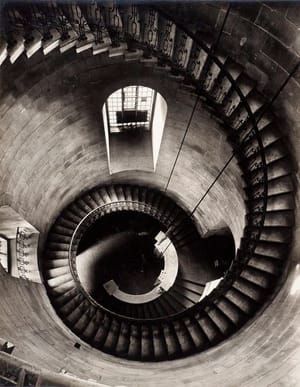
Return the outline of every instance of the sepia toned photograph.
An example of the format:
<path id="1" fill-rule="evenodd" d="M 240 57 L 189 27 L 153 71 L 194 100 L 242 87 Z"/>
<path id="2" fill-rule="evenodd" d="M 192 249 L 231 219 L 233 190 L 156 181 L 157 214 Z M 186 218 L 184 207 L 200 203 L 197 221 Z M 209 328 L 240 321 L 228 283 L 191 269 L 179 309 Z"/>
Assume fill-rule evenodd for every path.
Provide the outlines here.
<path id="1" fill-rule="evenodd" d="M 300 387 L 300 1 L 103 0 L 0 0 L 0 386 L 35 387 Z"/>

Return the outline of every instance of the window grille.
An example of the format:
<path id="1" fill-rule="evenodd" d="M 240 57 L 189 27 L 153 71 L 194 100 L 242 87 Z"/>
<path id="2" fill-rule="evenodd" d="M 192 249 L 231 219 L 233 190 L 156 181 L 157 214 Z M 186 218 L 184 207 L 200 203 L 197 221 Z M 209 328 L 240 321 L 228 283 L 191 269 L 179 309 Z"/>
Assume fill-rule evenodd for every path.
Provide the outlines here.
<path id="1" fill-rule="evenodd" d="M 129 130 L 149 130 L 151 129 L 156 93 L 153 89 L 142 86 L 129 86 L 118 90 L 111 95 L 107 100 L 105 104 L 108 124 L 110 133 L 122 132 Z"/>

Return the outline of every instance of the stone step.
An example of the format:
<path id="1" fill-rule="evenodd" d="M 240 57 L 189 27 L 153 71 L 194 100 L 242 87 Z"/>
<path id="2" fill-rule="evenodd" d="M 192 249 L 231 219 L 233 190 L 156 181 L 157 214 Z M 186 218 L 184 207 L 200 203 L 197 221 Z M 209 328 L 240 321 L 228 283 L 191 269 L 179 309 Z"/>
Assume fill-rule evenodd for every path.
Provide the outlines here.
<path id="1" fill-rule="evenodd" d="M 64 320 L 65 322 L 66 323 L 73 328 L 81 318 L 86 312 L 88 308 L 88 304 L 87 300 L 84 299 L 83 301 L 78 304 L 76 308 L 75 308 L 67 315 L 66 316 Z"/>
<path id="2" fill-rule="evenodd" d="M 55 259 L 47 260 L 47 262 L 45 264 L 45 268 L 49 268 L 47 269 L 54 268 L 65 267 L 69 265 L 69 259 L 67 258 L 65 259 Z"/>
<path id="3" fill-rule="evenodd" d="M 252 299 L 256 302 L 260 302 L 263 298 L 264 297 L 264 293 L 261 288 L 261 287 L 256 284 L 255 282 L 251 281 L 244 277 L 238 279 L 233 283 L 233 287 L 239 291 Z"/>
<path id="4" fill-rule="evenodd" d="M 111 318 L 106 315 L 104 315 L 104 316 L 97 328 L 95 335 L 93 339 L 93 345 L 97 348 L 101 348 L 103 345 L 109 332 L 111 322 Z"/>
<path id="5" fill-rule="evenodd" d="M 207 314 L 203 316 L 202 316 L 198 313 L 196 313 L 194 317 L 198 324 L 201 330 L 203 331 L 207 338 L 210 344 L 215 344 L 220 341 L 222 340 L 223 336 L 220 330 L 213 321 Z"/>
<path id="6" fill-rule="evenodd" d="M 274 281 L 274 276 L 269 273 L 270 272 L 265 272 L 256 268 L 251 267 L 253 266 L 249 266 L 241 272 L 241 277 L 255 284 L 260 287 L 265 289 L 270 288 L 271 285 Z"/>
<path id="7" fill-rule="evenodd" d="M 58 287 L 66 283 L 67 283 L 72 280 L 72 276 L 69 271 L 68 273 L 60 275 L 55 277 L 51 277 L 51 278 L 46 280 L 48 286 L 54 288 Z"/>
<path id="8" fill-rule="evenodd" d="M 225 63 L 225 67 L 220 73 L 210 93 L 213 98 L 218 104 L 222 104 L 224 100 L 230 91 L 232 86 L 231 80 L 235 81 L 236 81 L 242 72 L 243 68 L 229 58 L 227 58 Z M 227 76 L 228 73 L 232 79 L 230 80 Z"/>
<path id="9" fill-rule="evenodd" d="M 152 326 L 153 343 L 154 359 L 157 360 L 165 360 L 167 357 L 168 352 L 166 343 L 164 337 L 163 329 L 157 324 L 153 325 Z"/>
<path id="10" fill-rule="evenodd" d="M 256 269 L 258 269 L 262 271 L 267 272 L 275 276 L 280 274 L 281 270 L 280 269 L 280 265 L 278 264 L 278 260 L 277 260 L 273 258 L 265 257 L 257 255 L 253 255 L 251 259 L 248 261 L 248 265 Z"/>
<path id="11" fill-rule="evenodd" d="M 181 348 L 176 334 L 174 329 L 172 325 L 168 323 L 164 323 L 162 324 L 163 328 L 164 339 L 166 344 L 168 356 L 168 360 L 176 357 L 181 353 Z"/>
<path id="12" fill-rule="evenodd" d="M 224 297 L 223 297 L 216 303 L 216 307 L 218 307 L 221 311 L 224 314 L 232 321 L 235 326 L 239 326 L 241 322 L 245 319 L 245 315 L 243 311 L 235 304 L 233 303 L 228 299 Z"/>
<path id="13" fill-rule="evenodd" d="M 208 345 L 208 338 L 200 327 L 196 320 L 193 318 L 187 317 L 183 317 L 183 321 L 188 331 L 191 338 L 192 338 L 194 347 L 198 350 L 205 349 Z"/>
<path id="14" fill-rule="evenodd" d="M 174 328 L 180 348 L 181 353 L 185 355 L 192 354 L 195 350 L 195 348 L 194 343 L 190 334 L 185 324 L 180 320 L 173 320 L 172 324 Z"/>
<path id="15" fill-rule="evenodd" d="M 73 297 L 68 299 L 67 301 L 60 305 L 59 309 L 60 313 L 64 316 L 66 316 L 70 314 L 83 302 L 84 298 L 80 293 L 78 295 L 78 293 Z"/>
<path id="16" fill-rule="evenodd" d="M 104 318 L 104 314 L 99 309 L 95 309 L 94 312 L 92 310 L 88 324 L 82 333 L 82 336 L 87 339 L 89 343 L 93 345 L 93 341 L 100 324 L 101 324 Z"/>
<path id="17" fill-rule="evenodd" d="M 71 237 L 73 234 L 73 229 L 72 229 L 56 224 L 53 228 L 51 232 L 51 234 L 55 236 L 55 237 L 57 241 L 57 236 L 59 239 L 59 236 Z"/>
<path id="18" fill-rule="evenodd" d="M 252 299 L 236 289 L 232 288 L 228 290 L 224 296 L 227 299 L 235 305 L 244 313 L 247 315 L 252 315 L 254 311 L 256 308 L 256 304 Z"/>
<path id="19" fill-rule="evenodd" d="M 128 358 L 132 360 L 137 360 L 141 359 L 141 333 L 140 328 L 139 326 L 135 324 L 131 324 L 130 329 L 130 338 L 128 352 Z"/>
<path id="20" fill-rule="evenodd" d="M 141 359 L 145 361 L 149 360 L 148 361 L 153 359 L 154 355 L 154 349 L 151 326 L 146 325 L 142 325 L 141 328 Z"/>
<path id="21" fill-rule="evenodd" d="M 94 309 L 92 306 L 88 306 L 84 313 L 81 316 L 73 326 L 73 327 L 71 328 L 75 330 L 73 331 L 79 335 L 81 335 L 85 336 L 83 334 L 88 326 L 92 317 L 94 313 Z"/>
<path id="22" fill-rule="evenodd" d="M 48 292 L 54 296 L 60 295 L 65 293 L 72 289 L 74 289 L 75 285 L 75 283 L 73 279 L 70 279 L 72 280 L 65 282 L 67 281 L 61 282 L 63 283 L 55 287 L 51 287 Z"/>
<path id="23" fill-rule="evenodd" d="M 65 218 L 62 216 L 58 219 L 57 225 L 62 226 L 62 227 L 67 228 L 74 231 L 78 223 Z"/>
<path id="24" fill-rule="evenodd" d="M 121 324 L 115 350 L 117 355 L 121 357 L 127 357 L 130 343 L 130 333 L 131 329 L 129 324 L 127 322 L 123 321 L 122 320 Z"/>
<path id="25" fill-rule="evenodd" d="M 207 308 L 206 311 L 208 315 L 210 318 L 219 329 L 221 331 L 222 335 L 227 336 L 235 329 L 235 327 L 231 320 L 225 314 L 221 312 L 221 310 L 216 307 L 211 307 L 213 308 Z"/>
<path id="26" fill-rule="evenodd" d="M 120 330 L 120 325 L 119 321 L 112 317 L 106 337 L 103 343 L 103 348 L 106 352 L 110 353 L 114 353 L 117 343 Z"/>
<path id="27" fill-rule="evenodd" d="M 66 266 L 62 266 L 60 267 L 47 270 L 46 271 L 46 275 L 49 277 L 47 278 L 52 278 L 60 276 L 68 273 L 69 271 L 69 267 L 68 265 Z"/>
<path id="28" fill-rule="evenodd" d="M 78 296 L 78 292 L 76 288 L 74 289 L 72 289 L 63 294 L 62 294 L 55 298 L 54 302 L 57 307 L 57 308 L 61 307 L 69 302 L 74 298 Z"/>

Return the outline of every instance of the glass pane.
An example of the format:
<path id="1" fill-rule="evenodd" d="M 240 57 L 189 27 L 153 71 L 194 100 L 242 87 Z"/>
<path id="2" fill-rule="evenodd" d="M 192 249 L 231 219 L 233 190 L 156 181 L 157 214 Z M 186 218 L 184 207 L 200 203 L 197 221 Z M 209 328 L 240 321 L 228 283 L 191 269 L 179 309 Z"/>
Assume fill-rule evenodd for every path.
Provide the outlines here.
<path id="1" fill-rule="evenodd" d="M 129 86 L 118 90 L 108 97 L 106 107 L 110 132 L 119 132 L 136 129 L 141 130 L 150 130 L 151 120 L 153 108 L 153 102 L 155 93 L 153 89 L 146 87 L 133 85 L 135 86 Z"/>

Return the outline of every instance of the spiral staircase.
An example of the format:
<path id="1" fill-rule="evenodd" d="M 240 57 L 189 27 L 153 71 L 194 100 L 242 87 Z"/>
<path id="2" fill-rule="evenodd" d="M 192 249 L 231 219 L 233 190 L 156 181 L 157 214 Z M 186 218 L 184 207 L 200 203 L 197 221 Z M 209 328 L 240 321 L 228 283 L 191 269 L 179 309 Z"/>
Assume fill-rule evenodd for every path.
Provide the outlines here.
<path id="1" fill-rule="evenodd" d="M 13 63 L 23 52 L 29 57 L 41 49 L 46 54 L 58 47 L 61 53 L 74 48 L 78 54 L 85 50 L 91 50 L 93 55 L 123 56 L 125 61 L 139 61 L 145 66 L 152 66 L 177 82 L 179 87 L 201 99 L 225 132 L 238 162 L 244 182 L 245 204 L 247 210 L 246 225 L 236 256 L 219 285 L 207 297 L 201 298 L 205 285 L 202 281 L 178 276 L 173 286 L 154 301 L 144 304 L 130 305 L 107 298 L 103 305 L 95 301 L 82 287 L 76 268 L 76 254 L 79 241 L 90 225 L 102 216 L 119 211 L 133 211 L 151 216 L 160 223 L 177 250 L 196 244 L 198 236 L 193 212 L 183 211 L 166 193 L 138 185 L 120 184 L 95 187 L 71 203 L 57 219 L 49 233 L 45 251 L 42 258 L 42 269 L 49 298 L 60 319 L 81 339 L 97 349 L 115 356 L 137 361 L 161 361 L 184 357 L 207 349 L 228 338 L 254 317 L 267 303 L 281 283 L 285 271 L 294 224 L 294 187 L 292 177 L 293 172 L 285 142 L 277 126 L 276 117 L 268 108 L 268 101 L 258 92 L 254 81 L 248 77 L 243 68 L 221 52 L 209 37 L 188 30 L 162 8 L 144 6 L 98 5 L 58 5 L 53 8 L 40 4 L 11 12 L 7 20 L 18 25 L 17 31 L 6 27 L 0 53 L 1 62 L 6 65 L 9 60 Z"/>
<path id="2" fill-rule="evenodd" d="M 242 145 L 245 152 L 239 160 L 246 180 L 245 191 L 247 195 L 247 224 L 238 254 L 223 282 L 212 294 L 199 302 L 205 284 L 188 278 L 178 278 L 173 287 L 152 303 L 137 305 L 114 305 L 114 312 L 102 307 L 93 301 L 83 290 L 75 270 L 70 269 L 70 261 L 75 268 L 74 257 L 77 249 L 75 241 L 80 239 L 84 231 L 100 214 L 119 211 L 135 211 L 149 214 L 163 224 L 177 249 L 196 240 L 196 232 L 189 217 L 160 193 L 142 187 L 120 186 L 101 187 L 88 193 L 70 205 L 58 219 L 50 232 L 45 257 L 45 276 L 50 298 L 58 314 L 69 328 L 91 345 L 108 353 L 130 359 L 148 361 L 157 361 L 181 357 L 207 348 L 223 340 L 234 332 L 255 314 L 272 292 L 284 269 L 286 256 L 293 226 L 293 200 L 289 166 L 279 137 L 270 132 L 269 124 L 265 124 L 260 130 L 265 152 L 268 171 L 268 192 L 266 213 L 262 208 L 264 201 L 263 190 L 262 167 L 251 168 L 259 159 L 257 155 L 250 151 L 253 138 Z M 253 246 L 253 251 L 246 261 L 242 254 L 247 253 L 248 245 Z M 247 136 L 240 133 L 232 138 L 236 147 L 238 139 Z M 259 221 L 264 213 L 264 226 L 260 228 Z"/>

